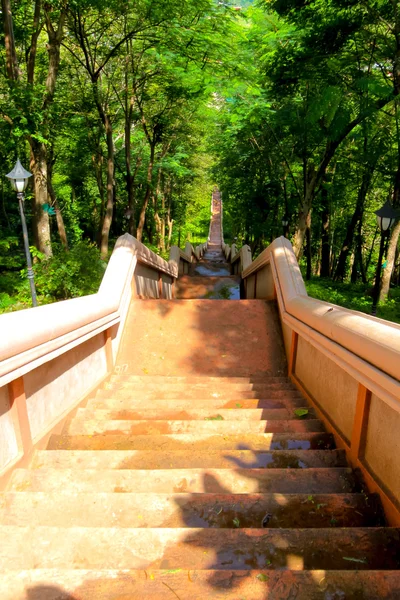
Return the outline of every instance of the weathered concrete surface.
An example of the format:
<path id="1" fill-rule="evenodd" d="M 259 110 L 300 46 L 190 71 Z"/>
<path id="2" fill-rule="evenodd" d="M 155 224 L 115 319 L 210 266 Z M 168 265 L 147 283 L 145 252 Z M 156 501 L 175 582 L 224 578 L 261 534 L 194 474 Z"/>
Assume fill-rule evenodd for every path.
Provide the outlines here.
<path id="1" fill-rule="evenodd" d="M 302 493 L 312 494 L 323 493 L 346 493 L 356 491 L 357 483 L 350 468 L 270 469 L 244 468 L 218 469 L 172 469 L 142 470 L 138 467 L 134 469 L 97 470 L 93 469 L 39 469 L 41 470 L 16 469 L 9 485 L 10 491 L 56 491 L 60 489 L 78 493 L 88 493 L 92 490 L 106 492 L 135 493 L 205 493 L 277 493 L 281 494 Z"/>
<path id="2" fill-rule="evenodd" d="M 48 449 L 79 450 L 154 450 L 172 451 L 184 449 L 188 452 L 206 451 L 210 448 L 219 449 L 248 449 L 254 451 L 259 450 L 334 449 L 334 440 L 332 435 L 328 433 L 308 433 L 286 434 L 282 433 L 256 434 L 240 434 L 222 435 L 214 434 L 210 432 L 201 434 L 179 434 L 137 435 L 123 434 L 80 435 L 74 436 L 52 434 L 48 444 Z"/>
<path id="3" fill-rule="evenodd" d="M 115 569 L 192 569 L 195 564 L 197 569 L 229 569 L 248 570 L 265 568 L 266 564 L 272 569 L 286 570 L 325 569 L 353 570 L 355 560 L 358 570 L 381 569 L 400 569 L 400 555 L 398 551 L 400 540 L 400 531 L 394 528 L 266 529 L 215 529 L 193 528 L 189 529 L 151 528 L 95 528 L 75 527 L 67 528 L 45 527 L 19 527 L 3 525 L 0 530 L 3 539 L 8 543 L 0 545 L 0 559 L 5 569 L 64 568 L 68 567 L 102 569 L 113 563 Z M 57 542 L 62 536 L 62 543 Z"/>
<path id="4" fill-rule="evenodd" d="M 144 570 L 96 570 L 36 569 L 10 573 L 0 577 L 0 597 L 4 600 L 129 600 L 135 598 L 144 598 L 154 600 L 170 600 L 174 598 L 197 600 L 237 600 L 242 597 L 248 600 L 286 600 L 292 598 L 299 600 L 356 599 L 369 600 L 395 600 L 400 597 L 400 576 L 398 571 L 388 571 L 298 570 L 274 571 L 268 568 L 263 570 L 184 570 L 180 569 Z"/>
<path id="5" fill-rule="evenodd" d="M 141 469 L 194 468 L 230 468 L 234 467 L 265 468 L 298 468 L 321 467 L 343 467 L 347 466 L 344 450 L 279 450 L 271 451 L 229 450 L 221 451 L 210 447 L 208 451 L 190 453 L 185 450 L 176 450 L 172 453 L 167 453 L 160 451 L 88 451 L 72 451 L 54 450 L 38 451 L 32 462 L 32 469 L 49 468 L 103 469 L 128 469 L 140 467 Z"/>
<path id="6" fill-rule="evenodd" d="M 317 494 L 310 499 L 308 494 L 230 494 L 214 493 L 194 494 L 110 493 L 77 493 L 59 492 L 8 492 L 0 496 L 0 521 L 6 525 L 30 526 L 33 521 L 38 526 L 74 527 L 181 528 L 203 527 L 208 528 L 261 528 L 268 514 L 268 528 L 361 527 L 383 524 L 382 515 L 375 497 L 362 494 Z M 336 521 L 332 525 L 332 514 Z"/>
<path id="7" fill-rule="evenodd" d="M 237 376 L 286 375 L 287 370 L 280 330 L 276 317 L 275 307 L 267 302 L 257 300 L 236 302 L 222 300 L 218 302 L 211 300 L 177 300 L 173 301 L 137 301 L 132 304 L 129 313 L 117 365 L 136 375 L 157 375 L 176 376 L 184 373 L 188 375 Z"/>

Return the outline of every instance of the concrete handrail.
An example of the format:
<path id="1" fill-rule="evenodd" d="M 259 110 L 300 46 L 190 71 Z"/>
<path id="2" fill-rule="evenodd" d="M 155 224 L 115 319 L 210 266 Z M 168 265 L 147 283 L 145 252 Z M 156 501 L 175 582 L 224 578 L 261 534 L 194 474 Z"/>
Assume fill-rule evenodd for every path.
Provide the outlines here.
<path id="1" fill-rule="evenodd" d="M 273 261 L 275 267 L 272 274 L 281 291 L 284 311 L 317 332 L 348 350 L 395 379 L 400 381 L 400 326 L 396 324 L 309 297 L 296 259 L 290 242 L 286 238 L 282 237 L 277 239 L 243 271 L 241 278 L 245 279 Z"/>
<path id="2" fill-rule="evenodd" d="M 177 278 L 178 274 L 175 264 L 167 262 L 126 233 L 118 239 L 101 283 L 99 290 L 96 294 L 68 300 L 11 313 L 0 315 L 0 387 L 39 364 L 40 359 L 51 360 L 59 353 L 65 352 L 80 340 L 120 322 L 126 308 L 124 300 L 126 295 L 130 295 L 131 283 L 136 264 L 139 262 L 153 269 L 167 274 L 173 278 Z"/>
<path id="3" fill-rule="evenodd" d="M 334 435 L 337 445 L 345 449 L 351 465 L 361 470 L 369 490 L 380 495 L 389 523 L 400 527 L 400 459 L 397 451 L 400 422 L 400 325 L 309 297 L 290 242 L 282 236 L 276 240 L 242 272 L 243 288 L 247 299 L 277 300 L 290 378 L 314 407 L 317 415 Z"/>
<path id="4" fill-rule="evenodd" d="M 5 484 L 14 466 L 28 464 L 34 448 L 44 447 L 50 434 L 55 431 L 60 432 L 69 414 L 113 372 L 115 361 L 132 297 L 151 298 L 173 298 L 173 283 L 178 276 L 178 267 L 173 261 L 167 262 L 127 233 L 118 239 L 106 270 L 98 292 L 92 295 L 2 315 L 0 315 L 0 490 Z"/>

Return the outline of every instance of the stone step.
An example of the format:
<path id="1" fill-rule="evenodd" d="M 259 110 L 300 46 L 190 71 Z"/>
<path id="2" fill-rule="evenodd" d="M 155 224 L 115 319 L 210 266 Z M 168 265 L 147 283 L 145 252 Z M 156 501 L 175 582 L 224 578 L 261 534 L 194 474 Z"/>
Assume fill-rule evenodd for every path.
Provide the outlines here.
<path id="1" fill-rule="evenodd" d="M 252 421 L 275 420 L 285 420 L 297 418 L 295 412 L 296 408 L 290 409 L 286 408 L 270 409 L 245 409 L 241 408 L 221 409 L 217 411 L 209 409 L 195 408 L 185 410 L 154 408 L 144 408 L 138 409 L 128 409 L 116 410 L 81 408 L 76 412 L 76 418 L 83 420 L 96 420 L 100 421 L 121 420 L 131 420 L 135 421 L 142 420 L 153 420 L 168 421 L 175 420 L 179 421 L 186 420 L 196 420 L 205 421 L 217 419 L 227 421 Z M 315 418 L 315 412 L 307 407 L 300 408 L 309 412 L 302 420 L 306 420 L 310 418 Z"/>
<path id="2" fill-rule="evenodd" d="M 210 528 L 293 528 L 372 527 L 385 524 L 377 497 L 360 494 L 286 494 L 194 494 L 108 493 L 72 493 L 58 492 L 7 492 L 0 495 L 0 524 L 29 527 L 32 523 L 36 526 L 72 527 L 171 528 L 199 527 Z"/>
<path id="3" fill-rule="evenodd" d="M 212 398 L 216 399 L 220 398 L 228 400 L 232 399 L 239 401 L 243 399 L 283 399 L 302 398 L 301 394 L 295 390 L 287 389 L 249 390 L 242 390 L 233 391 L 216 389 L 215 391 L 206 388 L 202 389 L 193 389 L 189 388 L 184 392 L 180 392 L 173 389 L 156 388 L 153 390 L 145 388 L 141 389 L 131 389 L 130 386 L 116 390 L 110 389 L 100 389 L 95 396 L 98 398 L 107 398 L 112 397 L 118 399 L 126 398 L 140 400 L 151 403 L 153 399 L 174 399 L 181 398 L 195 400 L 199 403 L 206 399 Z M 305 400 L 302 399 L 304 405 Z"/>
<path id="4" fill-rule="evenodd" d="M 31 464 L 31 469 L 50 468 L 95 469 L 124 469 L 211 468 L 251 467 L 256 468 L 294 468 L 327 467 L 347 467 L 346 455 L 344 450 L 280 450 L 269 452 L 242 450 L 221 451 L 210 448 L 205 451 L 176 450 L 167 453 L 162 451 L 126 451 L 54 450 L 36 451 Z"/>
<path id="5" fill-rule="evenodd" d="M 233 494 L 256 493 L 275 493 L 279 494 L 302 493 L 306 494 L 341 493 L 357 492 L 358 484 L 350 468 L 271 469 L 244 468 L 228 469 L 205 469 L 201 468 L 145 470 L 116 469 L 112 470 L 43 468 L 38 470 L 18 469 L 14 471 L 8 486 L 9 491 L 68 491 L 78 493 L 102 492 L 143 493 L 228 493 Z"/>
<path id="6" fill-rule="evenodd" d="M 304 569 L 357 571 L 378 569 L 391 570 L 400 568 L 400 555 L 399 551 L 400 531 L 394 528 L 257 529 L 188 529 L 90 528 L 78 527 L 64 528 L 31 526 L 25 527 L 1 526 L 0 562 L 5 573 L 9 569 L 72 568 L 101 569 L 105 568 L 124 569 L 171 569 L 198 570 L 207 569 L 248 570 L 257 569 L 300 570 Z"/>
<path id="7" fill-rule="evenodd" d="M 322 422 L 316 419 L 302 420 L 290 419 L 292 420 L 246 421 L 233 420 L 228 421 L 220 420 L 199 421 L 183 420 L 179 421 L 141 420 L 137 421 L 121 420 L 102 421 L 92 420 L 83 420 L 75 418 L 65 424 L 64 433 L 71 435 L 88 435 L 118 433 L 122 433 L 142 435 L 200 433 L 210 432 L 221 435 L 238 434 L 276 433 L 297 432 L 324 432 L 324 426 Z"/>
<path id="8" fill-rule="evenodd" d="M 206 386 L 218 384 L 258 384 L 281 383 L 291 383 L 290 377 L 284 376 L 269 376 L 235 377 L 197 376 L 193 375 L 181 376 L 145 375 L 133 375 L 123 371 L 123 365 L 118 365 L 114 368 L 121 371 L 113 374 L 108 381 L 112 382 L 131 382 L 137 384 L 149 383 L 154 384 L 171 385 L 184 383 L 186 386 L 194 384 L 202 384 Z"/>
<path id="9" fill-rule="evenodd" d="M 106 397 L 102 398 L 96 397 L 88 401 L 86 407 L 90 409 L 123 410 L 141 409 L 146 410 L 147 406 L 153 409 L 166 409 L 181 410 L 192 409 L 196 407 L 209 410 L 226 409 L 254 409 L 258 408 L 269 409 L 279 409 L 286 408 L 289 410 L 293 410 L 304 407 L 306 401 L 302 398 L 298 398 L 260 399 L 235 399 L 227 400 L 223 398 L 207 398 L 195 403 L 192 399 L 184 398 L 178 398 L 165 400 L 156 398 L 150 401 L 139 399 Z"/>
<path id="10" fill-rule="evenodd" d="M 129 389 L 131 391 L 139 392 L 144 391 L 169 392 L 174 392 L 175 397 L 190 394 L 194 391 L 206 392 L 205 397 L 215 394 L 222 394 L 226 392 L 232 393 L 237 391 L 241 392 L 256 391 L 263 394 L 267 391 L 277 391 L 288 390 L 300 393 L 290 381 L 279 381 L 258 383 L 246 382 L 221 384 L 217 382 L 212 383 L 166 382 L 154 382 L 121 380 L 111 381 L 104 384 L 104 389 L 116 391 Z"/>
<path id="11" fill-rule="evenodd" d="M 175 289 L 176 299 L 192 299 L 197 298 L 227 300 L 240 300 L 240 284 L 241 278 L 233 276 L 213 276 L 209 277 L 205 276 L 188 275 L 178 279 Z"/>
<path id="12" fill-rule="evenodd" d="M 395 600 L 400 597 L 400 572 L 391 570 L 284 570 L 212 570 L 156 569 L 146 570 L 108 570 L 59 569 L 36 569 L 21 571 L 9 571 L 0 576 L 0 597 L 4 600 L 131 600 L 138 598 L 149 600 L 172 600 L 176 598 L 183 600 L 259 600 L 263 599 L 330 600 L 338 599 L 349 600 Z"/>
<path id="13" fill-rule="evenodd" d="M 320 450 L 336 448 L 332 434 L 326 433 L 306 433 L 288 434 L 278 433 L 227 435 L 216 435 L 210 432 L 206 434 L 193 433 L 189 434 L 159 435 L 142 435 L 112 434 L 91 436 L 85 435 L 79 435 L 73 436 L 52 434 L 48 443 L 48 449 L 57 450 L 146 450 L 170 452 L 174 450 L 197 451 L 208 451 L 211 447 L 215 450 L 238 449 L 245 449 L 250 451 L 287 450 L 301 449 L 306 450 Z"/>

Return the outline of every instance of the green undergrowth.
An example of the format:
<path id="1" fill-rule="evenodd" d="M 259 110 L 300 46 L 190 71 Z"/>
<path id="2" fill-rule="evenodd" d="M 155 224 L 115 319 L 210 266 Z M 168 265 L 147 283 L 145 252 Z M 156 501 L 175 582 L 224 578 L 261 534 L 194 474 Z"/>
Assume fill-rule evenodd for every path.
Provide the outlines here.
<path id="1" fill-rule="evenodd" d="M 34 267 L 35 281 L 39 305 L 47 304 L 59 301 L 95 293 L 97 292 L 106 268 L 106 262 L 101 260 L 99 252 L 96 246 L 86 241 L 79 241 L 70 251 L 66 251 L 63 247 L 53 244 L 53 256 L 47 259 L 35 249 L 31 248 L 35 261 Z M 12 270 L 5 270 L 0 273 L 0 313 L 15 311 L 31 307 L 31 298 L 26 268 Z"/>
<path id="2" fill-rule="evenodd" d="M 371 314 L 372 305 L 371 286 L 367 286 L 362 284 L 355 284 L 334 282 L 329 279 L 312 278 L 310 281 L 305 281 L 307 292 L 312 297 L 318 299 L 350 309 L 362 312 L 367 314 Z M 400 289 L 391 289 L 390 296 L 388 301 L 378 306 L 377 317 L 393 322 L 400 323 Z"/>

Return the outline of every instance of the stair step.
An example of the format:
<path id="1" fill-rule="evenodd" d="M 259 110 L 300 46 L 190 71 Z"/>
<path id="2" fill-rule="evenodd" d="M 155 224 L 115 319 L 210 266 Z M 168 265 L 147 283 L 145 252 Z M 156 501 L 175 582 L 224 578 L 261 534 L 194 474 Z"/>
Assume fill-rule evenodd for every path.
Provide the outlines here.
<path id="1" fill-rule="evenodd" d="M 366 527 L 385 524 L 376 497 L 362 494 L 320 494 L 311 496 L 306 494 L 235 494 L 202 494 L 100 493 L 70 493 L 62 492 L 7 492 L 0 495 L 0 523 L 6 525 L 29 526 L 33 523 L 38 526 L 72 527 L 171 528 L 197 527 L 212 528 L 260 528 L 265 520 L 265 528 L 293 528 Z"/>
<path id="2" fill-rule="evenodd" d="M 232 399 L 228 400 L 221 398 L 211 398 L 203 399 L 194 403 L 192 399 L 184 398 L 178 398 L 165 400 L 156 398 L 151 400 L 151 402 L 140 399 L 122 398 L 114 398 L 110 396 L 102 398 L 97 397 L 89 400 L 86 406 L 91 409 L 106 409 L 131 410 L 135 408 L 145 410 L 149 405 L 153 409 L 167 409 L 180 410 L 193 409 L 196 405 L 201 409 L 208 410 L 241 408 L 246 409 L 253 409 L 257 408 L 270 409 L 277 409 L 286 408 L 289 410 L 293 410 L 304 407 L 305 402 L 303 398 L 257 399 Z"/>
<path id="3" fill-rule="evenodd" d="M 77 527 L 65 528 L 32 526 L 26 527 L 0 526 L 0 538 L 4 541 L 0 546 L 0 560 L 4 571 L 11 569 L 54 568 L 89 568 L 100 569 L 110 567 L 117 569 L 239 569 L 243 570 L 264 569 L 295 570 L 309 569 L 368 570 L 375 569 L 390 570 L 400 568 L 400 530 L 393 528 L 256 529 L 189 529 L 85 528 Z"/>
<path id="4" fill-rule="evenodd" d="M 176 392 L 176 396 L 194 391 L 206 391 L 208 396 L 217 393 L 243 391 L 258 391 L 263 392 L 269 390 L 283 390 L 298 391 L 292 383 L 286 379 L 280 378 L 276 381 L 264 382 L 232 382 L 222 383 L 217 381 L 209 382 L 195 382 L 147 381 L 124 380 L 120 378 L 119 379 L 110 381 L 104 384 L 104 389 L 113 390 L 121 390 L 144 391 L 148 390 Z"/>
<path id="5" fill-rule="evenodd" d="M 187 468 L 229 468 L 236 467 L 271 468 L 347 467 L 346 455 L 344 450 L 304 450 L 276 451 L 268 452 L 241 450 L 222 451 L 209 448 L 208 450 L 191 452 L 186 450 L 177 450 L 166 453 L 162 451 L 95 451 L 53 450 L 37 451 L 32 461 L 31 468 L 36 469 L 53 467 L 62 468 L 87 469 L 130 469 L 139 468 L 144 469 Z"/>
<path id="6" fill-rule="evenodd" d="M 135 384 L 160 384 L 164 385 L 183 384 L 187 386 L 195 384 L 202 384 L 206 386 L 218 384 L 218 385 L 231 384 L 252 384 L 287 383 L 293 385 L 289 377 L 285 376 L 263 376 L 241 377 L 215 376 L 194 376 L 196 375 L 180 376 L 148 375 L 133 375 L 122 371 L 111 375 L 109 382 L 131 382 Z M 123 370 L 123 364 L 114 368 Z"/>
<path id="7" fill-rule="evenodd" d="M 135 434 L 139 435 L 201 433 L 213 432 L 221 435 L 245 433 L 255 434 L 260 433 L 311 432 L 324 432 L 324 426 L 322 422 L 316 419 L 298 420 L 242 421 L 226 421 L 222 420 L 198 421 L 183 420 L 179 421 L 141 420 L 137 421 L 121 420 L 102 421 L 92 420 L 83 420 L 75 418 L 65 424 L 64 432 L 73 435 L 87 435 L 117 433 Z"/>
<path id="8" fill-rule="evenodd" d="M 106 434 L 93 436 L 83 435 L 51 435 L 48 444 L 48 449 L 59 450 L 158 450 L 166 452 L 175 450 L 208 451 L 211 447 L 215 450 L 228 449 L 244 449 L 252 451 L 311 449 L 319 450 L 336 448 L 332 434 L 326 433 L 306 433 L 286 434 L 278 433 L 227 435 L 210 433 L 204 434 L 194 433 L 190 434 L 148 435 L 116 435 Z"/>
<path id="9" fill-rule="evenodd" d="M 45 569 L 36 569 L 21 571 L 10 571 L 0 576 L 0 597 L 4 600 L 71 600 L 130 600 L 136 598 L 145 598 L 151 600 L 171 600 L 175 598 L 195 600 L 237 600 L 241 599 L 252 600 L 270 599 L 323 600 L 333 599 L 394 600 L 400 597 L 400 572 L 391 570 L 323 570 L 262 570 L 187 570 L 180 569 L 121 570 Z"/>
<path id="10" fill-rule="evenodd" d="M 277 399 L 282 398 L 286 399 L 297 398 L 303 398 L 298 391 L 290 389 L 273 388 L 253 390 L 243 390 L 217 389 L 213 390 L 208 388 L 188 388 L 184 391 L 160 387 L 152 389 L 123 387 L 119 389 L 107 388 L 99 390 L 96 395 L 97 398 L 107 398 L 111 396 L 121 398 L 128 398 L 145 400 L 147 402 L 151 402 L 154 398 L 165 399 L 188 398 L 202 401 L 208 398 L 222 398 L 227 400 L 232 399 L 238 400 L 245 399 Z"/>
<path id="11" fill-rule="evenodd" d="M 77 492 L 95 492 L 200 493 L 276 493 L 280 494 L 301 493 L 309 494 L 328 493 L 347 493 L 357 491 L 358 485 L 351 469 L 339 468 L 275 469 L 240 468 L 232 469 L 206 469 L 201 468 L 145 470 L 116 469 L 112 470 L 43 468 L 35 470 L 23 469 L 15 469 L 8 486 L 10 491 L 54 491 L 65 490 Z"/>
<path id="12" fill-rule="evenodd" d="M 117 409 L 112 410 L 102 409 L 80 408 L 76 414 L 76 418 L 83 420 L 96 420 L 100 421 L 119 420 L 159 420 L 165 421 L 176 420 L 180 421 L 185 420 L 210 420 L 221 417 L 221 420 L 234 421 L 286 420 L 295 418 L 295 408 L 291 409 L 286 408 L 270 409 L 245 409 L 236 407 L 231 409 L 221 409 L 216 412 L 210 409 L 198 408 L 193 408 L 188 410 L 152 408 L 126 409 L 121 410 Z M 315 416 L 314 410 L 307 407 L 300 407 L 308 411 L 307 419 Z"/>

